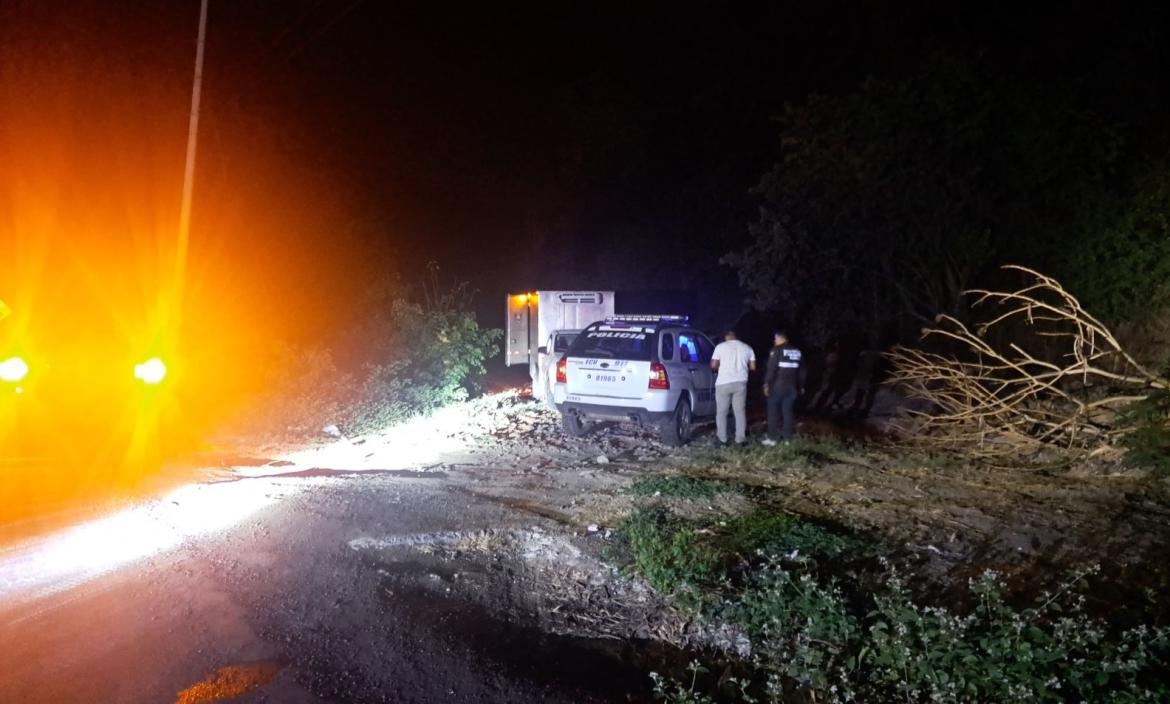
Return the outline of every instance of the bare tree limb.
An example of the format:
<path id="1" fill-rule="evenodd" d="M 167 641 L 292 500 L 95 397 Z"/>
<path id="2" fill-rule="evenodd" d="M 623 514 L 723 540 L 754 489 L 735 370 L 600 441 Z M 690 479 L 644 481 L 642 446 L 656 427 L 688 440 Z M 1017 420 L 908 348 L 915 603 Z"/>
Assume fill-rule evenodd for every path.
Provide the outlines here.
<path id="1" fill-rule="evenodd" d="M 1147 398 L 1153 391 L 1170 389 L 1170 381 L 1147 370 L 1125 351 L 1109 328 L 1083 309 L 1079 301 L 1055 280 L 1030 269 L 1015 265 L 1003 268 L 1021 273 L 1028 281 L 1016 291 L 969 290 L 963 294 L 973 298 L 972 309 L 990 309 L 988 318 L 973 329 L 953 316 L 939 315 L 934 326 L 923 331 L 924 344 L 935 344 L 944 353 L 899 346 L 889 354 L 894 369 L 893 380 L 911 396 L 928 402 L 932 410 L 910 414 L 919 422 L 914 439 L 929 447 L 969 452 L 982 457 L 1023 456 L 1046 449 L 1075 454 L 1098 454 L 1116 442 L 1123 432 L 1114 426 L 1117 410 Z M 1033 352 L 1033 340 L 1047 340 L 1062 346 L 1056 355 Z"/>

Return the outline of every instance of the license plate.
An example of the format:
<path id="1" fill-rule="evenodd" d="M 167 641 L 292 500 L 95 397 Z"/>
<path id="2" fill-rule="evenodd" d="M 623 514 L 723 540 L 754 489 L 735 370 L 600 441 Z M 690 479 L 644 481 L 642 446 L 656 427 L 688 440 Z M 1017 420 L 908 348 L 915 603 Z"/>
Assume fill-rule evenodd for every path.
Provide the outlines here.
<path id="1" fill-rule="evenodd" d="M 609 374 L 599 374 L 594 377 L 594 379 L 599 382 L 616 382 L 618 378 L 617 375 Z"/>

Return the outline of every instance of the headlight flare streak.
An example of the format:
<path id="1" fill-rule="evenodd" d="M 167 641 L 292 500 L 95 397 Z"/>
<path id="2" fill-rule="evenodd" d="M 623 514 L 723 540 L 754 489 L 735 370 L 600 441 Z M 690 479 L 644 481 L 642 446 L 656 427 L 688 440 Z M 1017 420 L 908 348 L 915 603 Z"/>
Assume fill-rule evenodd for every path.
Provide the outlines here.
<path id="1" fill-rule="evenodd" d="M 282 458 L 302 467 L 312 467 L 352 471 L 398 469 L 418 469 L 439 460 L 446 453 L 464 452 L 473 441 L 466 430 L 474 425 L 476 412 L 465 404 L 454 404 L 435 411 L 428 415 L 414 418 L 366 437 L 362 443 L 356 444 L 344 437 L 325 445 L 287 454 Z M 262 476 L 275 474 L 272 467 L 238 468 L 239 473 L 245 476 Z M 485 402 L 493 402 L 514 392 L 502 392 L 483 396 Z"/>
<path id="2" fill-rule="evenodd" d="M 188 540 L 218 533 L 240 523 L 259 511 L 312 484 L 304 480 L 244 479 L 236 481 L 183 486 L 156 500 L 61 530 L 49 536 L 28 541 L 0 551 L 0 603 L 35 598 L 70 589 L 137 561 L 172 550 Z"/>

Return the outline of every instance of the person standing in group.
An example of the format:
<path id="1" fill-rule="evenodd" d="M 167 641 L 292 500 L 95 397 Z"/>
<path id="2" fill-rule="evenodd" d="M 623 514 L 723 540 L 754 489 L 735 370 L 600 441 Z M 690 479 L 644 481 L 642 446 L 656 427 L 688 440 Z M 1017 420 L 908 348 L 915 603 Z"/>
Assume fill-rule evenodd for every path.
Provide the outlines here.
<path id="1" fill-rule="evenodd" d="M 727 426 L 727 419 L 729 408 L 735 413 L 735 443 L 740 444 L 746 443 L 746 401 L 749 372 L 756 370 L 756 359 L 754 351 L 750 346 L 737 339 L 736 333 L 732 330 L 725 332 L 724 341 L 716 346 L 711 361 L 711 368 L 717 371 L 715 394 L 717 412 L 716 417 L 717 436 L 720 443 L 724 444 L 728 443 Z"/>
<path id="2" fill-rule="evenodd" d="M 764 393 L 767 398 L 767 437 L 762 443 L 769 446 L 776 445 L 778 440 L 789 441 L 793 437 L 795 424 L 794 411 L 795 403 L 803 388 L 805 373 L 801 351 L 790 343 L 785 331 L 779 330 L 774 333 L 774 345 L 767 362 Z"/>

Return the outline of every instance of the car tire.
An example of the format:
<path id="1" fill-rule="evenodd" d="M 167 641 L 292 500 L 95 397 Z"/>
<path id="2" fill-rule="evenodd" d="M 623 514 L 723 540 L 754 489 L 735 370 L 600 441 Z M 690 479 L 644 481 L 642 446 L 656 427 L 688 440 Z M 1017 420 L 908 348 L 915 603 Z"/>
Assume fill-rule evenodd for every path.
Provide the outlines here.
<path id="1" fill-rule="evenodd" d="M 659 428 L 660 441 L 667 446 L 676 447 L 682 446 L 690 439 L 693 423 L 693 418 L 690 406 L 685 398 L 679 400 L 674 411 L 669 418 L 662 422 Z"/>
<path id="2" fill-rule="evenodd" d="M 561 413 L 562 423 L 562 427 L 565 433 L 572 437 L 581 437 L 585 435 L 587 431 L 587 426 L 581 416 L 576 412 L 571 410 L 567 410 Z"/>

